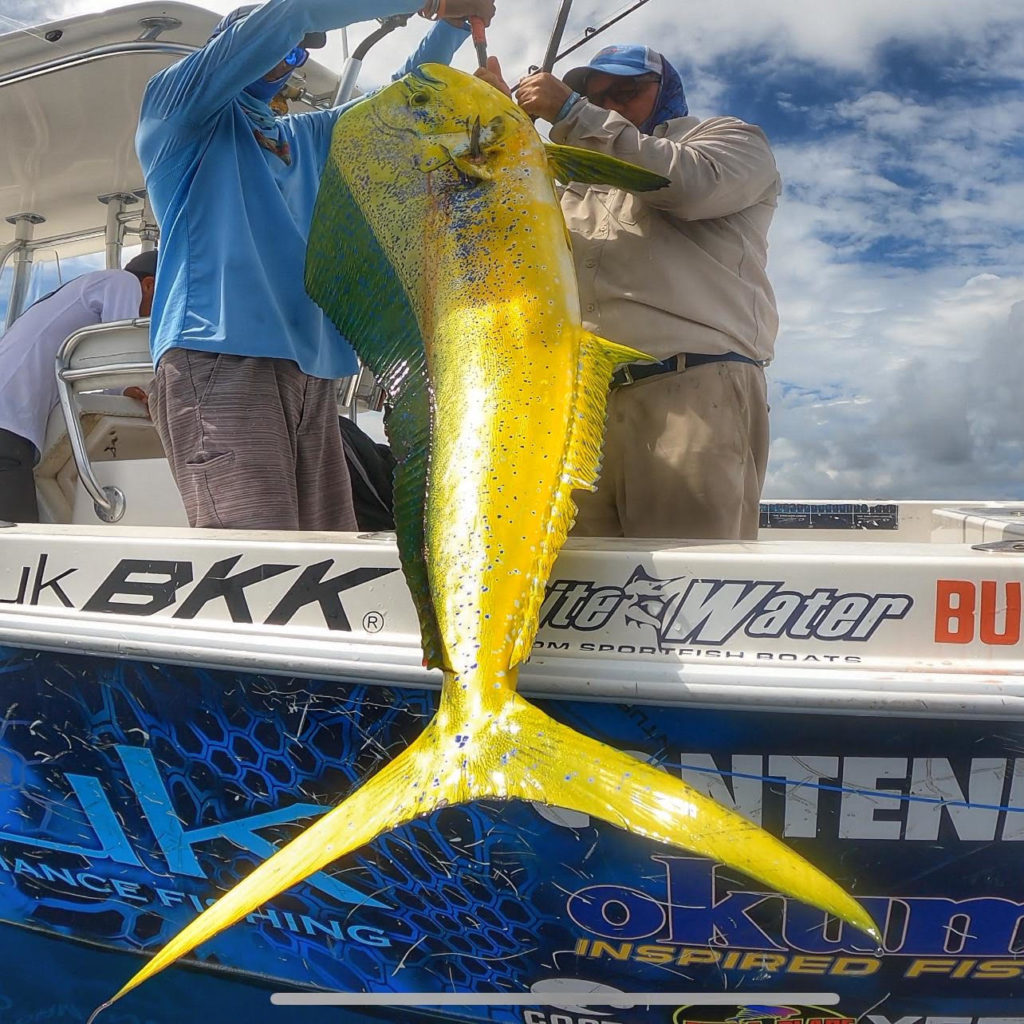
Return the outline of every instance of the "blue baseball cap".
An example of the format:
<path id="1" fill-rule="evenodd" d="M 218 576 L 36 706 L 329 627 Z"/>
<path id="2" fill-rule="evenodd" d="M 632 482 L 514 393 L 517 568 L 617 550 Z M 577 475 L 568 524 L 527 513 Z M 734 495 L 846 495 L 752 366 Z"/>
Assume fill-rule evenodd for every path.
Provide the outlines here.
<path id="1" fill-rule="evenodd" d="M 590 73 L 597 72 L 618 76 L 633 77 L 645 74 L 663 75 L 663 59 L 659 53 L 646 46 L 638 44 L 610 45 L 602 49 L 593 57 L 588 65 L 574 68 L 563 76 L 563 81 L 573 90 L 582 92 Z"/>

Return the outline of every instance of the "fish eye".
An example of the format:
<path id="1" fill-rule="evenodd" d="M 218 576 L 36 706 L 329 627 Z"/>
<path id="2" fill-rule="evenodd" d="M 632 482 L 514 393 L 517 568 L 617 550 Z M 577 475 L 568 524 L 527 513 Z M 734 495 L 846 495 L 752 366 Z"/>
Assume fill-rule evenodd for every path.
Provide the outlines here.
<path id="1" fill-rule="evenodd" d="M 429 102 L 429 95 L 425 92 L 419 91 L 412 94 L 409 101 L 411 106 L 423 106 Z"/>

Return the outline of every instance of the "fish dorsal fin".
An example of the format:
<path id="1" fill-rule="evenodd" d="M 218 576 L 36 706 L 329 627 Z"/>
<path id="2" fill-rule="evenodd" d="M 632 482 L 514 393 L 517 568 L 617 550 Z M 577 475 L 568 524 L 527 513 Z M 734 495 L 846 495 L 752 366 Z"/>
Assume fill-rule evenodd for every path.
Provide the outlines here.
<path id="1" fill-rule="evenodd" d="M 671 184 L 668 178 L 608 155 L 580 148 L 549 143 L 545 145 L 549 165 L 555 177 L 565 183 L 576 181 L 587 184 L 604 184 L 634 192 L 654 191 Z"/>
<path id="2" fill-rule="evenodd" d="M 630 347 L 611 342 L 585 331 L 581 346 L 580 370 L 577 387 L 576 406 L 583 414 L 573 418 L 565 471 L 573 480 L 572 487 L 593 490 L 599 475 L 605 428 L 608 395 L 613 372 L 617 366 L 635 361 L 651 362 L 653 357 Z"/>
<path id="3" fill-rule="evenodd" d="M 526 596 L 522 630 L 516 639 L 510 665 L 517 665 L 528 657 L 532 648 L 551 568 L 574 522 L 577 509 L 571 497 L 572 489 L 593 489 L 599 476 L 610 380 L 616 365 L 635 361 L 651 361 L 653 357 L 628 347 L 613 343 L 581 329 L 579 371 L 572 406 L 576 413 L 571 422 L 561 480 L 552 504 L 550 531 L 533 573 L 534 585 Z"/>
<path id="4" fill-rule="evenodd" d="M 431 598 L 425 558 L 424 507 L 429 460 L 429 439 L 431 412 L 423 338 L 410 300 L 351 191 L 335 157 L 345 116 L 336 125 L 331 151 L 321 181 L 307 247 L 305 282 L 307 291 L 368 366 L 387 395 L 391 408 L 386 422 L 402 421 L 402 430 L 388 430 L 396 460 L 394 480 L 394 508 L 399 554 L 420 622 L 425 662 L 429 667 L 442 667 L 443 648 Z M 345 133 L 344 145 L 351 147 L 357 132 Z"/>

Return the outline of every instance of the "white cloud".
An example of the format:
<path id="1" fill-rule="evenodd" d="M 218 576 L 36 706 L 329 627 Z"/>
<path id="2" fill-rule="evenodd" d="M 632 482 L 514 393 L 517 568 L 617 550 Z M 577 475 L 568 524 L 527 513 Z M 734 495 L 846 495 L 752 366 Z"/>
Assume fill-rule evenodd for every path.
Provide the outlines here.
<path id="1" fill-rule="evenodd" d="M 849 313 L 845 326 L 857 343 L 826 333 L 814 338 L 808 327 L 821 322 L 811 315 L 803 331 L 780 339 L 779 357 L 770 372 L 773 437 L 767 496 L 947 498 L 1024 498 L 1024 293 L 1024 276 L 1009 278 L 981 274 L 957 287 L 945 286 L 932 275 L 908 273 L 893 280 L 883 309 Z"/>

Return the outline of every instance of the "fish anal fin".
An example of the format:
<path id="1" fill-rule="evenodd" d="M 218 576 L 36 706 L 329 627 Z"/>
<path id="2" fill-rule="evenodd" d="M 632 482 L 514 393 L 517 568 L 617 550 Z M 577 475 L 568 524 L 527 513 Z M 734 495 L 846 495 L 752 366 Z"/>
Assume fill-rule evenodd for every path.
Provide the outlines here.
<path id="1" fill-rule="evenodd" d="M 572 424 L 565 464 L 565 474 L 570 477 L 574 488 L 593 489 L 599 475 L 606 420 L 608 395 L 612 374 L 618 365 L 635 361 L 652 362 L 653 357 L 630 347 L 611 342 L 592 334 L 585 333 L 580 348 L 580 363 L 574 407 L 579 411 Z"/>
<path id="2" fill-rule="evenodd" d="M 586 184 L 604 184 L 635 192 L 653 191 L 670 185 L 670 179 L 646 169 L 602 153 L 576 147 L 547 143 L 545 147 L 550 168 L 557 179 L 565 183 L 576 181 Z"/>
<path id="3" fill-rule="evenodd" d="M 608 341 L 581 329 L 582 335 L 579 347 L 579 366 L 572 404 L 574 412 L 568 433 L 561 480 L 549 511 L 550 530 L 532 575 L 534 583 L 525 595 L 523 623 L 529 625 L 517 636 L 509 663 L 514 667 L 526 659 L 531 652 L 550 569 L 574 522 L 577 509 L 571 497 L 572 489 L 593 489 L 599 474 L 606 418 L 608 393 L 611 376 L 616 366 L 626 362 L 651 361 L 653 357 L 632 348 Z"/>

